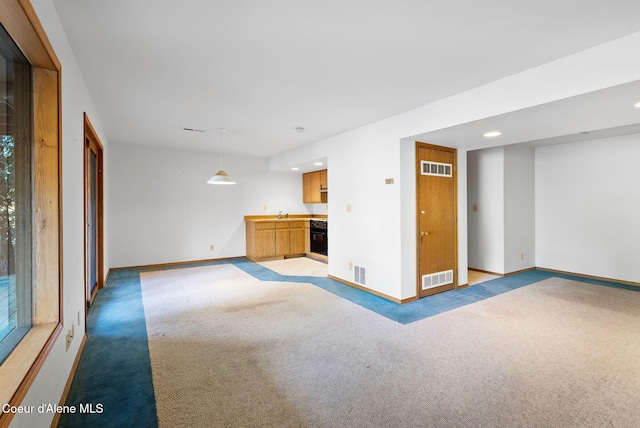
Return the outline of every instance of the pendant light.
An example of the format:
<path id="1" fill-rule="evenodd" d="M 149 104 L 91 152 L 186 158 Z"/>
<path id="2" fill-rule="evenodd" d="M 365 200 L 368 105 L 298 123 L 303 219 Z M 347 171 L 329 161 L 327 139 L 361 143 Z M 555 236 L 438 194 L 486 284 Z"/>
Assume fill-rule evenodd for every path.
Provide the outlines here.
<path id="1" fill-rule="evenodd" d="M 222 168 L 222 134 L 227 130 L 223 128 L 217 128 L 220 133 L 220 170 L 206 182 L 209 184 L 237 184 Z"/>

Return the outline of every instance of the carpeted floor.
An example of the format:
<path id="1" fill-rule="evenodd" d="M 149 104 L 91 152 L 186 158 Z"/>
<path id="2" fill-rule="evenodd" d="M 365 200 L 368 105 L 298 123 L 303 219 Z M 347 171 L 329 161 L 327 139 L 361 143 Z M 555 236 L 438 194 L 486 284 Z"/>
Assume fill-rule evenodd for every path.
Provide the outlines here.
<path id="1" fill-rule="evenodd" d="M 60 426 L 162 426 L 598 426 L 635 426 L 640 424 L 640 411 L 634 407 L 640 376 L 640 344 L 636 332 L 640 314 L 640 295 L 632 287 L 596 285 L 556 278 L 546 272 L 535 271 L 488 282 L 405 305 L 397 305 L 324 278 L 283 275 L 243 260 L 158 271 L 119 271 L 100 294 L 90 315 L 89 337 L 67 404 L 102 402 L 106 411 L 100 415 L 66 415 Z"/>

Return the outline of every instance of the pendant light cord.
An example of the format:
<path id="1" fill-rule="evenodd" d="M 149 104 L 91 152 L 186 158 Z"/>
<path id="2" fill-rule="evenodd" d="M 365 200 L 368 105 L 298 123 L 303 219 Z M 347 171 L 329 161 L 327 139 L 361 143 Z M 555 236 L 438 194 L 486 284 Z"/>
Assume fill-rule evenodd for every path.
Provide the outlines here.
<path id="1" fill-rule="evenodd" d="M 227 130 L 224 128 L 218 128 L 220 135 L 220 170 L 222 170 L 222 142 L 223 136 L 222 138 L 223 133 Z"/>

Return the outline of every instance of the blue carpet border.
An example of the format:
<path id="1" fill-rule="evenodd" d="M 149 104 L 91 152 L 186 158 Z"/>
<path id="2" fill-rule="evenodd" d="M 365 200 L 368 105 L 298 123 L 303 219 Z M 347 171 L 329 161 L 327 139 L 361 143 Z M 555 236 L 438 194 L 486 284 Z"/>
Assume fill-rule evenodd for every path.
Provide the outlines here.
<path id="1" fill-rule="evenodd" d="M 158 426 L 156 405 L 148 343 L 148 339 L 139 272 L 134 270 L 120 270 L 111 273 L 108 280 L 108 286 L 100 290 L 87 317 L 87 338 L 65 405 L 76 407 L 76 414 L 62 414 L 57 427 L 146 427 L 153 428 Z M 80 413 L 80 407 L 89 405 L 96 413 Z"/>

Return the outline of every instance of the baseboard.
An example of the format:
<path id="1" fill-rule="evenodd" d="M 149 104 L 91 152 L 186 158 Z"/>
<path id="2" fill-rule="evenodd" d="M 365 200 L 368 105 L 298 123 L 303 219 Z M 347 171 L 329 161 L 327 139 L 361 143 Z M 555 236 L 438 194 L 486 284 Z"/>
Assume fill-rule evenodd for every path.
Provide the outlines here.
<path id="1" fill-rule="evenodd" d="M 59 404 L 60 406 L 64 406 L 74 378 L 87 338 L 87 334 L 85 333 L 82 340 L 75 358 L 66 384 L 61 397 Z M 53 428 L 57 427 L 61 414 L 55 411 L 54 417 L 52 421 L 51 426 Z"/>
<path id="2" fill-rule="evenodd" d="M 211 259 L 205 259 L 188 261 L 174 262 L 155 264 L 142 265 L 122 267 L 110 268 L 107 275 L 107 281 L 112 271 L 115 271 L 131 269 L 162 269 L 167 268 L 178 267 L 211 262 L 231 260 L 243 259 L 247 258 L 244 256 L 234 256 L 236 257 L 231 257 Z"/>
<path id="3" fill-rule="evenodd" d="M 353 287 L 385 299 L 391 301 L 395 303 L 402 304 L 417 300 L 415 296 L 407 299 L 398 299 L 376 291 L 355 283 L 350 282 L 340 278 L 328 274 L 328 278 L 335 280 L 349 286 Z"/>
<path id="4" fill-rule="evenodd" d="M 561 274 L 568 275 L 585 278 L 614 283 L 633 286 L 640 287 L 640 283 L 636 282 L 615 279 L 584 274 L 572 272 L 558 270 L 540 267 L 536 267 L 535 269 L 548 272 Z"/>
<path id="5" fill-rule="evenodd" d="M 519 274 L 537 269 L 536 267 L 532 267 L 516 271 L 505 273 L 499 273 L 480 269 L 474 268 L 469 267 L 468 270 L 472 270 L 474 271 L 488 274 L 501 277 L 514 275 Z"/>
<path id="6" fill-rule="evenodd" d="M 308 253 L 306 253 L 306 257 L 311 259 L 325 263 L 328 263 L 328 256 L 310 252 Z"/>
<path id="7" fill-rule="evenodd" d="M 519 274 L 535 270 L 538 268 L 534 267 L 530 267 L 532 268 L 528 268 L 520 270 L 507 273 L 502 276 L 510 276 Z"/>
<path id="8" fill-rule="evenodd" d="M 472 270 L 478 272 L 492 275 L 497 276 L 504 276 L 504 274 L 494 272 L 480 269 L 469 267 L 468 270 Z"/>

